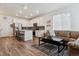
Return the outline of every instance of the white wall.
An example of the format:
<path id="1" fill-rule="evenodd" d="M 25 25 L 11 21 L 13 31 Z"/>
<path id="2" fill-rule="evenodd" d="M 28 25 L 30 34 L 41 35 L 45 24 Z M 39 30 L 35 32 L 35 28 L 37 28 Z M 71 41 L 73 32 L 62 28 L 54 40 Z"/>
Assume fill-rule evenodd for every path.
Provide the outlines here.
<path id="1" fill-rule="evenodd" d="M 10 17 L 7 17 L 5 20 L 4 16 L 1 16 L 0 14 L 0 37 L 11 36 L 12 36 L 12 32 L 13 33 L 11 26 L 10 28 L 10 24 L 12 24 L 12 21 Z"/>
<path id="2" fill-rule="evenodd" d="M 72 22 L 71 20 L 72 26 L 71 25 L 72 29 L 72 30 L 76 30 L 79 31 L 79 4 L 72 6 L 71 9 L 71 16 L 72 14 L 71 18 Z"/>
<path id="3" fill-rule="evenodd" d="M 16 18 L 9 16 L 8 15 L 6 19 L 4 18 L 5 16 L 4 15 L 0 15 L 0 37 L 2 37 L 13 36 L 13 30 L 11 26 L 10 28 L 10 24 L 14 23 L 12 22 L 19 23 L 20 23 L 24 26 L 29 26 L 28 20 Z M 13 20 L 14 20 L 14 21 L 13 22 Z"/>

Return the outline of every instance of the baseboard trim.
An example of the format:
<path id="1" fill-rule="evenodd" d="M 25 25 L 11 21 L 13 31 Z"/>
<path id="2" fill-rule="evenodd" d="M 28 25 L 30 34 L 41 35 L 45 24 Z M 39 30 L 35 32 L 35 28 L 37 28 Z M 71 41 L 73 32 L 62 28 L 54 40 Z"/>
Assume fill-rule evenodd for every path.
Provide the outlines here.
<path id="1" fill-rule="evenodd" d="M 6 38 L 13 37 L 15 36 L 6 36 L 4 37 L 0 37 L 1 38 Z"/>

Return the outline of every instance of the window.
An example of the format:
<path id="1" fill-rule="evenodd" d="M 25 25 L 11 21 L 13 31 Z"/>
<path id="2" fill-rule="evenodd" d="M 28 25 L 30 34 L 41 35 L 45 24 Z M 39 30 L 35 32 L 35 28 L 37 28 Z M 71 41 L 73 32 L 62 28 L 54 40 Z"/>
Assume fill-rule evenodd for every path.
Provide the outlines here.
<path id="1" fill-rule="evenodd" d="M 62 14 L 54 15 L 53 18 L 53 29 L 56 30 L 70 30 L 71 28 L 71 24 L 70 13 L 64 13 Z"/>

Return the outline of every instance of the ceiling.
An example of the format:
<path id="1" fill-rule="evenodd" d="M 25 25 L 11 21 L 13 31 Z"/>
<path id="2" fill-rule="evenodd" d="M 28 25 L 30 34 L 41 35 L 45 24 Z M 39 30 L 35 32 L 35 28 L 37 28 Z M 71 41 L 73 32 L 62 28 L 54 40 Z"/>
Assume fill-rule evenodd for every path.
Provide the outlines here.
<path id="1" fill-rule="evenodd" d="M 11 16 L 24 18 L 27 19 L 31 19 L 31 18 L 36 16 L 42 14 L 52 11 L 56 10 L 60 8 L 62 8 L 71 4 L 66 3 L 0 3 L 0 14 L 5 15 Z"/>

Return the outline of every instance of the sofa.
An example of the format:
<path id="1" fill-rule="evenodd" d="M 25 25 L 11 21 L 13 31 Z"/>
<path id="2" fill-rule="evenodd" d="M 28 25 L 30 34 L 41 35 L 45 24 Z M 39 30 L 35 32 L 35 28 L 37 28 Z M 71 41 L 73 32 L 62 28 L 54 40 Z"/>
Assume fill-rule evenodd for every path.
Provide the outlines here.
<path id="1" fill-rule="evenodd" d="M 67 41 L 68 51 L 69 56 L 78 56 L 79 54 L 79 43 L 74 41 L 78 41 L 77 40 L 79 37 L 79 32 L 75 31 L 55 31 L 55 33 L 56 37 L 60 37 L 64 40 Z"/>
<path id="2" fill-rule="evenodd" d="M 55 31 L 55 35 L 56 37 L 60 37 L 66 41 L 69 41 L 67 42 L 75 40 L 79 37 L 79 32 L 75 31 Z"/>

